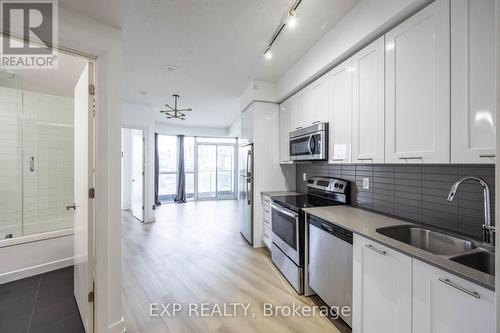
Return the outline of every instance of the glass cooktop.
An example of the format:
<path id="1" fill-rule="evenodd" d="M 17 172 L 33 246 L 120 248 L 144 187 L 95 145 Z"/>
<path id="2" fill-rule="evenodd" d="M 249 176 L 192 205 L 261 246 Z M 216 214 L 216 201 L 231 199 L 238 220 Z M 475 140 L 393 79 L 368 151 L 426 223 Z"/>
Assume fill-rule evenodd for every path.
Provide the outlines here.
<path id="1" fill-rule="evenodd" d="M 342 203 L 337 202 L 332 200 L 309 194 L 302 194 L 298 195 L 294 195 L 280 196 L 272 197 L 272 201 L 273 201 L 294 211 L 298 211 L 303 208 L 307 208 L 325 206 L 341 205 Z"/>

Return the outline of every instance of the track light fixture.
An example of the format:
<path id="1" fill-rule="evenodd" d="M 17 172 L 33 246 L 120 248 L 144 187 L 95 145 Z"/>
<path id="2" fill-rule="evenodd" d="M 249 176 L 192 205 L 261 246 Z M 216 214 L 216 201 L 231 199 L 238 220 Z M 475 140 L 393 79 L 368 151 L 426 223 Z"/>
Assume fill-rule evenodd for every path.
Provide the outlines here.
<path id="1" fill-rule="evenodd" d="M 292 6 L 283 16 L 280 23 L 267 46 L 264 52 L 264 55 L 267 60 L 270 60 L 272 57 L 271 48 L 283 29 L 287 26 L 291 28 L 295 27 L 296 23 L 296 11 L 302 1 L 303 0 L 296 0 Z"/>

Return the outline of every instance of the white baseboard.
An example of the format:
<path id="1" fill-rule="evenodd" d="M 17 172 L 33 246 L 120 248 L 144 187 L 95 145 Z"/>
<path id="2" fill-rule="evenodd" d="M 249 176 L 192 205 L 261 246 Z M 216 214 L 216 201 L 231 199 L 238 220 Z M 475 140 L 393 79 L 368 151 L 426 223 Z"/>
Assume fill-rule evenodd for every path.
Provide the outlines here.
<path id="1" fill-rule="evenodd" d="M 125 322 L 123 316 L 122 319 L 119 321 L 113 324 L 108 327 L 108 333 L 122 333 L 126 332 Z"/>
<path id="2" fill-rule="evenodd" d="M 59 269 L 70 266 L 74 265 L 74 257 L 73 257 L 63 259 L 38 265 L 25 268 L 18 270 L 0 274 L 0 284 L 11 282 L 17 280 L 36 275 Z"/>

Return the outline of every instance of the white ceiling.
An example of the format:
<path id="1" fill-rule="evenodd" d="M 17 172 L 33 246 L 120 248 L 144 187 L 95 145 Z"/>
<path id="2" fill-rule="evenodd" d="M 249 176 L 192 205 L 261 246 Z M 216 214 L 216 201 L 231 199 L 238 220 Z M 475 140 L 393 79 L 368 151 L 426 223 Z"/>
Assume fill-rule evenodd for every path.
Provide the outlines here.
<path id="1" fill-rule="evenodd" d="M 9 70 L 8 73 L 15 75 L 13 77 L 5 72 L 0 72 L 0 86 L 4 86 L 13 88 L 65 97 L 73 98 L 74 94 L 74 87 L 80 77 L 85 66 L 89 62 L 86 59 L 63 53 L 58 53 L 58 67 L 56 70 L 52 69 L 40 69 L 34 70 L 30 69 L 20 70 Z"/>
<path id="2" fill-rule="evenodd" d="M 94 19 L 109 26 L 117 28 L 121 28 L 125 20 L 131 4 L 133 0 L 63 0 L 59 0 L 59 5 L 66 9 Z M 147 2 L 143 0 L 142 2 Z"/>
<path id="3" fill-rule="evenodd" d="M 292 30 L 284 29 L 273 48 L 274 58 L 270 61 L 265 60 L 262 53 L 278 25 L 282 16 L 292 4 L 294 0 L 133 0 L 127 16 L 126 9 L 130 1 L 72 0 L 60 0 L 63 7 L 91 17 L 113 26 L 123 26 L 124 68 L 123 100 L 153 107 L 159 111 L 167 103 L 172 104 L 172 94 L 177 93 L 181 95 L 180 106 L 194 108 L 185 121 L 164 120 L 172 124 L 213 127 L 228 127 L 239 114 L 239 97 L 251 80 L 276 81 L 315 43 L 327 32 L 356 4 L 359 0 L 303 0 L 297 11 L 297 26 Z M 163 67 L 169 64 L 177 65 L 178 70 L 170 73 Z M 140 91 L 146 91 L 148 95 L 143 95 Z"/>

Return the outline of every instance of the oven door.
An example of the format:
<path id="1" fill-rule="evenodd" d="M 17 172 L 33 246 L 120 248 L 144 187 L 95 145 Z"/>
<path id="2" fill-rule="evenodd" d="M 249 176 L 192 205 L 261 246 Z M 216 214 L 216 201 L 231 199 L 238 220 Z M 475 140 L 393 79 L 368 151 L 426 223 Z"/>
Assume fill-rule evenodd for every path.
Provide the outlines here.
<path id="1" fill-rule="evenodd" d="M 322 160 L 326 159 L 326 150 L 325 133 L 326 132 L 322 131 L 317 132 L 296 137 L 290 138 L 290 160 Z"/>
<path id="2" fill-rule="evenodd" d="M 272 236 L 273 243 L 277 246 L 298 266 L 300 266 L 299 239 L 299 214 L 279 205 L 275 203 L 271 203 L 271 214 Z"/>

